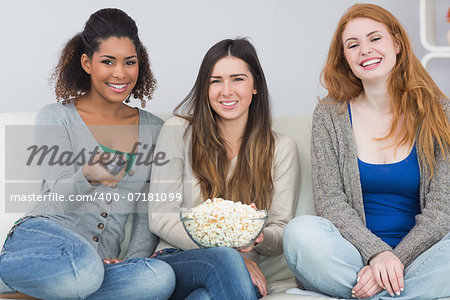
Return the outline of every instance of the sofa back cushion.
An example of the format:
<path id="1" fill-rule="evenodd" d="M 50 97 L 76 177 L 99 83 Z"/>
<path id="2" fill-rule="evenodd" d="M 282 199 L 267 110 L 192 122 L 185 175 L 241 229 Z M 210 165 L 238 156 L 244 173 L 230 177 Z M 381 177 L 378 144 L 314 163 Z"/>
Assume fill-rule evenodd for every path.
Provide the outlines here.
<path id="1" fill-rule="evenodd" d="M 314 209 L 312 199 L 311 171 L 310 150 L 312 123 L 312 115 L 298 115 L 296 116 L 278 116 L 273 118 L 273 128 L 274 130 L 285 134 L 291 137 L 296 141 L 300 165 L 300 192 L 295 215 L 306 214 L 314 214 Z"/>

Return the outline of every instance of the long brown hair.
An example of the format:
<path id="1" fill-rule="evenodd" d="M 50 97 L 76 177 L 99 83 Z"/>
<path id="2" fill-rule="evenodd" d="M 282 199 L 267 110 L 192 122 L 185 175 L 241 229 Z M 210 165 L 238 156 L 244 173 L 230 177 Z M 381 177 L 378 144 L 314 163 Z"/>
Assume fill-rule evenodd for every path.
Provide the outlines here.
<path id="1" fill-rule="evenodd" d="M 342 16 L 332 39 L 324 69 L 321 74 L 322 85 L 328 90 L 328 96 L 341 103 L 345 104 L 360 94 L 364 90 L 361 80 L 354 75 L 345 59 L 342 38 L 343 31 L 348 23 L 355 18 L 369 18 L 385 25 L 393 38 L 400 44 L 400 51 L 397 55 L 396 63 L 388 80 L 388 93 L 391 99 L 391 108 L 393 115 L 391 129 L 385 139 L 394 137 L 395 145 L 411 144 L 418 132 L 418 139 L 417 143 L 418 149 L 430 172 L 430 177 L 434 173 L 436 145 L 438 145 L 445 159 L 450 143 L 449 123 L 442 106 L 439 100 L 448 101 L 448 99 L 437 86 L 413 53 L 408 35 L 397 19 L 385 9 L 373 4 L 355 4 L 348 9 L 346 13 Z M 401 117 L 403 123 L 398 133 L 395 131 Z"/>
<path id="2" fill-rule="evenodd" d="M 268 209 L 271 203 L 273 192 L 272 167 L 274 154 L 274 138 L 271 128 L 271 117 L 268 90 L 265 77 L 254 47 L 247 39 L 226 39 L 217 43 L 209 49 L 203 60 L 194 86 L 188 95 L 174 110 L 175 114 L 188 120 L 192 129 L 191 156 L 193 173 L 198 178 L 202 194 L 204 199 L 219 197 L 248 204 L 255 203 L 258 208 Z M 217 115 L 210 105 L 208 94 L 211 72 L 217 61 L 226 56 L 232 56 L 243 60 L 247 65 L 254 79 L 254 83 L 257 94 L 253 96 L 249 111 L 248 121 L 243 135 L 235 169 L 229 180 L 227 180 L 230 164 L 227 154 L 227 145 L 220 133 L 217 123 Z"/>

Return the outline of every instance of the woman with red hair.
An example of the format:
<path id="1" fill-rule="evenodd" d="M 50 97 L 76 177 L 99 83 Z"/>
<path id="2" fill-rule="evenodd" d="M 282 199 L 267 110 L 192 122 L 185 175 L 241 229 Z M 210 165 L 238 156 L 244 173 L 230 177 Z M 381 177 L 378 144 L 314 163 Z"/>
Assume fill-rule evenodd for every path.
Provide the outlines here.
<path id="1" fill-rule="evenodd" d="M 284 251 L 289 265 L 299 281 L 305 288 L 341 298 L 381 298 L 397 295 L 396 299 L 428 299 L 449 296 L 450 252 L 450 167 L 449 155 L 450 135 L 449 127 L 450 105 L 448 99 L 439 89 L 414 55 L 407 34 L 395 17 L 383 8 L 370 4 L 354 4 L 341 18 L 332 40 L 325 66 L 322 72 L 322 81 L 329 93 L 316 107 L 313 118 L 312 155 L 313 194 L 317 216 L 301 216 L 294 219 L 287 225 L 284 235 Z"/>

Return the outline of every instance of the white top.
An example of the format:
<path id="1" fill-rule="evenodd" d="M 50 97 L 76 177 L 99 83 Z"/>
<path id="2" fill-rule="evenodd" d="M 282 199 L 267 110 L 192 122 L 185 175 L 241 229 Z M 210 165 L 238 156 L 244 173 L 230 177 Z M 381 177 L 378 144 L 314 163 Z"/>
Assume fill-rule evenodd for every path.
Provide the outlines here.
<path id="1" fill-rule="evenodd" d="M 198 248 L 195 243 L 191 240 L 183 227 L 179 214 L 180 207 L 194 207 L 206 200 L 202 198 L 200 187 L 196 178 L 193 178 L 190 156 L 190 148 L 192 131 L 186 120 L 178 117 L 172 117 L 165 122 L 161 130 L 156 147 L 155 153 L 162 152 L 166 154 L 166 159 L 170 161 L 163 166 L 153 166 L 150 184 L 150 193 L 154 193 L 154 199 L 158 196 L 160 200 L 165 197 L 169 200 L 169 193 L 182 194 L 181 201 L 149 201 L 149 222 L 151 231 L 160 237 L 160 242 L 156 249 L 170 248 L 189 249 Z M 275 133 L 275 153 L 272 173 L 274 184 L 274 192 L 267 223 L 264 229 L 264 241 L 256 246 L 254 250 L 246 256 L 251 259 L 258 260 L 258 253 L 264 255 L 279 255 L 283 252 L 282 239 L 282 233 L 286 224 L 294 215 L 299 189 L 300 171 L 296 145 L 293 139 L 283 134 Z M 228 176 L 232 174 L 237 161 L 236 157 L 232 160 Z"/>

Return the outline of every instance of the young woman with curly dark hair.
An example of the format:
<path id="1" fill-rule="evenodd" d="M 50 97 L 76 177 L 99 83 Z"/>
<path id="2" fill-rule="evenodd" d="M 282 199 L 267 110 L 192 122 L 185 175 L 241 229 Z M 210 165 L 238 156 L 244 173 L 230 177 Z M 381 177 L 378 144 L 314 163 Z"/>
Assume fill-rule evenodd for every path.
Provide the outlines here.
<path id="1" fill-rule="evenodd" d="M 146 202 L 130 199 L 129 195 L 147 191 L 151 165 L 142 161 L 142 156 L 147 157 L 160 131 L 162 120 L 147 112 L 124 104 L 132 95 L 145 103 L 144 96 L 151 97 L 155 87 L 155 81 L 149 67 L 147 52 L 139 39 L 136 24 L 126 13 L 117 9 L 102 9 L 91 15 L 82 32 L 77 34 L 66 44 L 55 72 L 57 98 L 63 102 L 46 105 L 37 115 L 37 142 L 39 146 L 53 147 L 62 161 L 64 157 L 73 157 L 62 163 L 53 163 L 49 155 L 44 155 L 42 166 L 43 177 L 42 190 L 43 195 L 58 194 L 66 200 L 59 202 L 40 202 L 25 217 L 18 221 L 9 234 L 0 257 L 0 292 L 18 292 L 42 299 L 168 299 L 174 288 L 175 280 L 173 271 L 167 263 L 148 258 L 156 246 L 157 238 L 148 230 L 148 218 Z M 125 223 L 130 214 L 134 216 L 132 238 L 124 260 L 118 259 L 125 233 Z"/>

